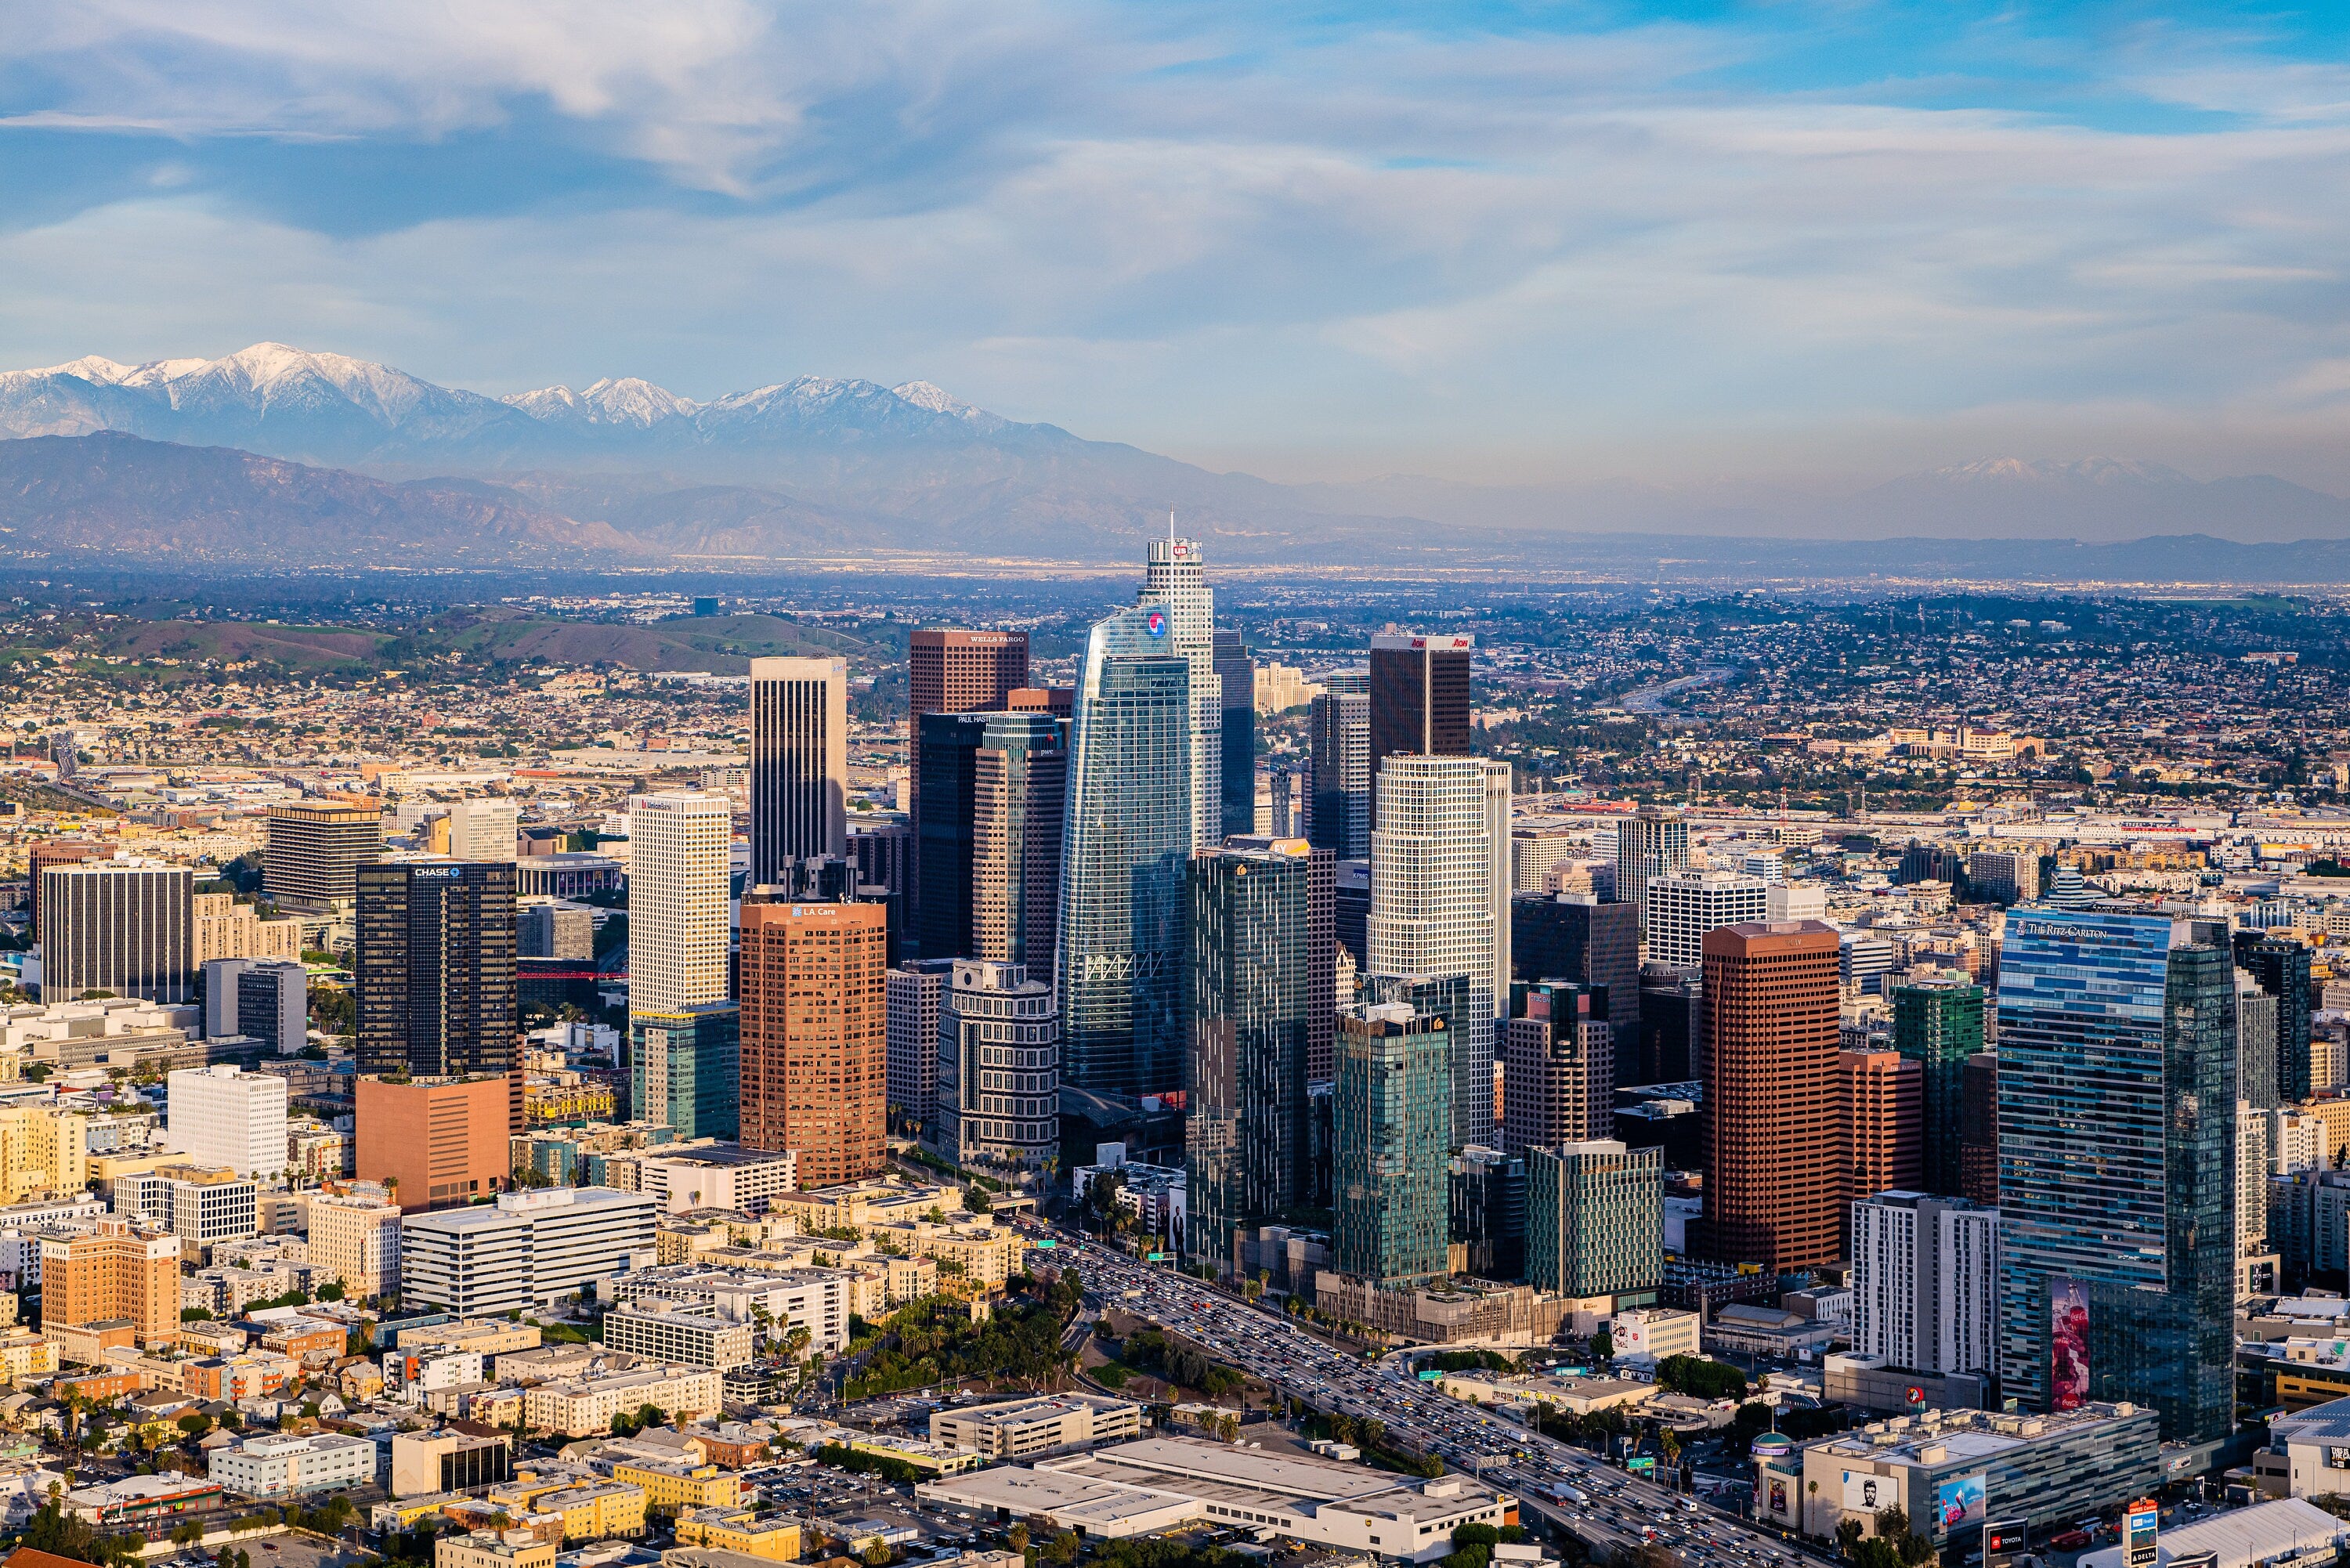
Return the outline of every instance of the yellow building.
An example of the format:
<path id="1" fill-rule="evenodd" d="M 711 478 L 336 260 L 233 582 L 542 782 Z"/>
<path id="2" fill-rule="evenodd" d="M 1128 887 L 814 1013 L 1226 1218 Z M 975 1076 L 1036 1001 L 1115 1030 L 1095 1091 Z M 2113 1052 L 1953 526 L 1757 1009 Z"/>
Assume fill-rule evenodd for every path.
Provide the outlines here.
<path id="1" fill-rule="evenodd" d="M 578 1486 L 540 1494 L 535 1501 L 535 1510 L 561 1516 L 563 1538 L 567 1542 L 600 1540 L 619 1536 L 632 1537 L 643 1534 L 647 1511 L 647 1493 L 639 1486 L 614 1481 Z"/>
<path id="2" fill-rule="evenodd" d="M 467 1534 L 442 1536 L 435 1543 L 434 1568 L 555 1568 L 557 1549 L 554 1544 L 539 1542 L 528 1531 L 512 1530 L 501 1532 L 481 1532 Z"/>
<path id="3" fill-rule="evenodd" d="M 922 1225 L 914 1227 L 910 1251 L 915 1255 L 930 1257 L 941 1265 L 942 1274 L 954 1272 L 946 1265 L 959 1265 L 964 1279 L 993 1288 L 1019 1271 L 1026 1242 L 1019 1232 L 989 1225 L 956 1228 Z"/>
<path id="4" fill-rule="evenodd" d="M 238 903 L 232 894 L 198 894 L 192 896 L 197 964 L 224 958 L 260 958 L 295 961 L 300 959 L 300 920 L 287 916 L 264 920 L 254 905 Z"/>
<path id="5" fill-rule="evenodd" d="M 0 1338 L 0 1381 L 14 1383 L 30 1377 L 55 1374 L 59 1368 L 58 1346 L 30 1329 L 19 1325 Z"/>
<path id="6" fill-rule="evenodd" d="M 83 1190 L 88 1164 L 87 1119 L 71 1112 L 41 1106 L 24 1106 L 0 1110 L 0 1201 L 13 1206 L 41 1196 L 72 1196 Z"/>
<path id="7" fill-rule="evenodd" d="M 733 1506 L 739 1500 L 738 1480 L 733 1472 L 720 1469 L 716 1465 L 644 1460 L 619 1463 L 614 1467 L 613 1480 L 643 1488 L 650 1510 L 671 1517 L 693 1511 Z"/>
<path id="8" fill-rule="evenodd" d="M 564 1082 L 552 1078 L 526 1078 L 525 1088 L 525 1122 L 534 1125 L 577 1121 L 610 1121 L 615 1112 L 615 1101 L 610 1085 L 586 1081 Z"/>
<path id="9" fill-rule="evenodd" d="M 749 1508 L 715 1508 L 694 1511 L 677 1519 L 675 1532 L 678 1543 L 733 1552 L 776 1562 L 795 1562 L 802 1552 L 802 1521 L 788 1514 L 760 1514 Z"/>

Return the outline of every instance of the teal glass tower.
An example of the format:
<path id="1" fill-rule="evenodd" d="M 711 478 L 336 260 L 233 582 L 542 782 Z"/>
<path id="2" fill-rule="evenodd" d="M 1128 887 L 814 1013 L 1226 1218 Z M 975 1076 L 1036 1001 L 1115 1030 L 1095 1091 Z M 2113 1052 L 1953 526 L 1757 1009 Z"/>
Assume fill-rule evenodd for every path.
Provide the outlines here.
<path id="1" fill-rule="evenodd" d="M 1182 1088 L 1184 1070 L 1180 1002 L 1188 860 L 1194 843 L 1191 661 L 1171 648 L 1171 618 L 1162 607 L 1146 604 L 1114 615 L 1091 628 L 1074 710 L 1064 828 L 1057 958 L 1064 1024 L 1063 1082 L 1091 1091 L 1125 1097 Z"/>
<path id="2" fill-rule="evenodd" d="M 1662 1148 L 1630 1149 L 1619 1140 L 1591 1140 L 1526 1149 L 1526 1282 L 1541 1290 L 1569 1296 L 1616 1295 L 1628 1304 L 1652 1303 L 1662 1282 Z"/>
<path id="3" fill-rule="evenodd" d="M 1893 1043 L 1901 1056 L 1919 1062 L 1922 1075 L 1922 1183 L 1924 1191 L 1941 1196 L 1962 1196 L 1960 1146 L 1966 1060 L 1983 1049 L 1985 992 L 1962 977 L 1898 985 L 1892 992 Z"/>
<path id="4" fill-rule="evenodd" d="M 1336 1187 L 1334 1260 L 1339 1273 L 1383 1286 L 1415 1285 L 1449 1273 L 1449 1148 L 1452 1112 L 1451 1026 L 1446 1015 L 1422 1016 L 1406 1003 L 1376 1003 L 1338 1021 L 1334 1100 Z"/>
<path id="5" fill-rule="evenodd" d="M 629 1020 L 630 1119 L 669 1125 L 680 1139 L 712 1137 L 732 1140 L 739 1136 L 739 1009 L 733 1002 L 713 1002 L 658 1012 L 634 1012 Z"/>
<path id="6" fill-rule="evenodd" d="M 2232 1425 L 2236 1054 L 2234 957 L 2224 944 L 2197 941 L 2197 926 L 2158 916 L 2029 908 L 2009 916 L 1999 988 L 2000 1371 L 2003 1392 L 2032 1407 L 2065 1410 L 2086 1399 L 2126 1400 L 2155 1407 L 2165 1440 L 2200 1444 L 2226 1437 Z"/>

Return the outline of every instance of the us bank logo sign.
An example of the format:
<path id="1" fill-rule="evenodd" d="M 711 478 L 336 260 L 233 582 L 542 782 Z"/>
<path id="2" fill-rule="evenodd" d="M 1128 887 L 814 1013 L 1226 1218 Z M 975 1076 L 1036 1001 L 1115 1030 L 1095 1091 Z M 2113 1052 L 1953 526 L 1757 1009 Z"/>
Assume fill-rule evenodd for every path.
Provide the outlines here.
<path id="1" fill-rule="evenodd" d="M 1168 633 L 1168 618 L 1164 609 L 1153 608 L 1148 612 L 1146 623 L 1149 635 L 1155 639 L 1163 639 Z"/>

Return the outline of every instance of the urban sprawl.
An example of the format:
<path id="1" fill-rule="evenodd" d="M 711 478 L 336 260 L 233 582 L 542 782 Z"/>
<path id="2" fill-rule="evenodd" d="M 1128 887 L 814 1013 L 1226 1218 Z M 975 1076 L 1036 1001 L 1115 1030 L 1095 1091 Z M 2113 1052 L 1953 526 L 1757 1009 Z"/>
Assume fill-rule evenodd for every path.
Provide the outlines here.
<path id="1" fill-rule="evenodd" d="M 2140 597 L 1678 596 L 1403 602 L 1211 578 L 1198 544 L 1167 537 L 1126 608 L 841 607 L 616 594 L 511 601 L 484 624 L 537 640 L 130 614 L 61 596 L 0 605 L 0 1501 L 20 1563 L 467 1568 L 1071 1568 L 1631 1565 L 2318 1568 L 2350 1545 L 2350 766 L 2341 605 Z M 576 652 L 705 626 L 716 670 Z"/>

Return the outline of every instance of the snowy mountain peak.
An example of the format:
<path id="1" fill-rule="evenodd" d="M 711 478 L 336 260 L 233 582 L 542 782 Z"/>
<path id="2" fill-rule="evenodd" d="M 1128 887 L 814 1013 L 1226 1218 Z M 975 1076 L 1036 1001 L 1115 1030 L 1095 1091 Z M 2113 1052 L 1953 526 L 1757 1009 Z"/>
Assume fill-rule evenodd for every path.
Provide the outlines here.
<path id="1" fill-rule="evenodd" d="M 966 418 L 979 411 L 971 405 L 954 398 L 938 386 L 926 380 L 913 380 L 890 389 L 892 395 L 911 405 L 931 412 L 945 414 L 959 418 Z"/>
<path id="2" fill-rule="evenodd" d="M 636 378 L 605 378 L 578 391 L 561 386 L 508 396 L 503 402 L 539 421 L 570 418 L 592 424 L 621 425 L 647 429 L 670 419 L 691 419 L 702 405 L 679 397 L 656 385 Z"/>
<path id="3" fill-rule="evenodd" d="M 71 377 L 99 385 L 117 385 L 135 372 L 136 367 L 120 364 L 99 356 L 88 356 L 68 363 L 15 373 L 26 378 Z"/>
<path id="4" fill-rule="evenodd" d="M 2189 476 L 2161 465 L 2124 459 L 2095 456 L 2072 462 L 2008 458 L 1985 459 L 1936 470 L 1920 477 L 1957 483 L 2057 484 L 2078 483 L 2114 485 L 2192 483 Z"/>

